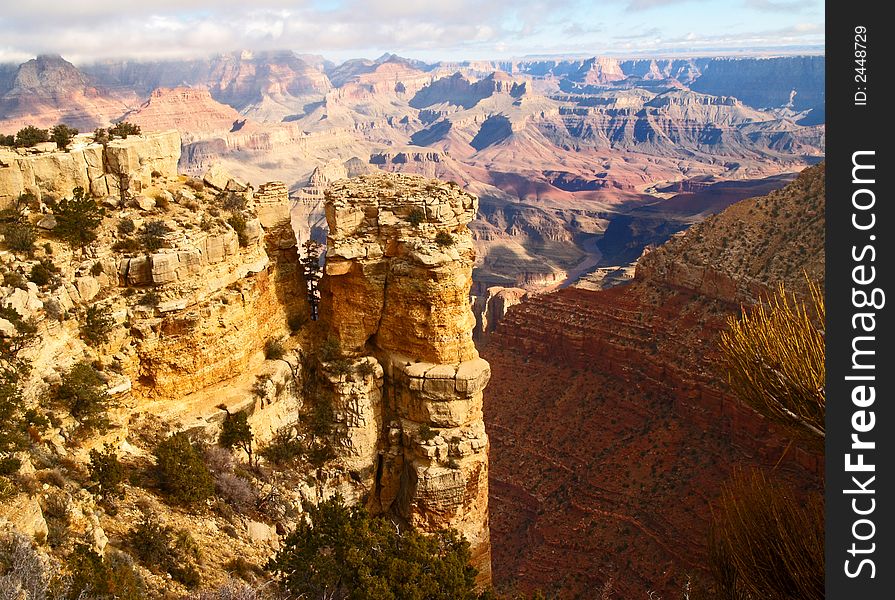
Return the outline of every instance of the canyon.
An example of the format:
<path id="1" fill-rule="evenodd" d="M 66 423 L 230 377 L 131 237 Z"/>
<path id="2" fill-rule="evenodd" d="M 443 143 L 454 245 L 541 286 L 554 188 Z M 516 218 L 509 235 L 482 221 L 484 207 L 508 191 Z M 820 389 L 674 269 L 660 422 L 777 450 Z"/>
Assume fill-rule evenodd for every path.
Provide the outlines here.
<path id="1" fill-rule="evenodd" d="M 0 65 L 0 132 L 65 122 L 84 130 L 64 152 L 51 142 L 31 148 L 0 147 L 0 209 L 13 209 L 34 228 L 38 242 L 30 252 L 0 249 L 0 305 L 36 322 L 37 342 L 24 351 L 33 368 L 24 384 L 24 406 L 48 412 L 48 423 L 28 432 L 39 453 L 21 453 L 23 489 L 4 501 L 0 523 L 44 541 L 51 554 L 83 540 L 99 552 L 127 550 L 130 525 L 151 514 L 190 533 L 201 551 L 202 584 L 223 583 L 237 558 L 261 567 L 306 508 L 334 495 L 426 532 L 452 526 L 468 539 L 479 585 L 506 593 L 543 591 L 561 598 L 595 597 L 609 588 L 616 597 L 679 596 L 689 583 L 706 579 L 706 539 L 713 503 L 727 478 L 739 468 L 768 467 L 802 492 L 822 487 L 823 458 L 790 441 L 729 393 L 716 344 L 728 320 L 781 284 L 800 295 L 824 274 L 823 57 L 642 59 L 596 57 L 426 63 L 390 55 L 335 64 L 312 54 L 240 51 L 197 60 L 111 61 L 74 66 L 58 56 L 42 56 L 21 65 Z M 147 480 L 154 446 L 175 431 L 213 442 L 231 415 L 245 415 L 257 451 L 285 441 L 304 448 L 298 462 L 256 470 L 227 467 L 226 481 L 244 480 L 254 500 L 248 509 L 221 491 L 196 515 L 166 502 Z M 108 430 L 86 436 L 78 420 L 45 400 L 77 363 L 91 364 L 114 402 Z M 93 243 L 73 249 L 54 233 L 53 202 L 79 187 L 106 210 Z M 105 443 L 114 447 L 133 476 L 112 511 L 87 490 L 85 463 Z M 308 302 L 308 272 L 298 249 L 309 239 L 325 243 L 318 321 Z M 108 312 L 114 324 L 104 342 L 86 343 L 83 324 L 93 306 Z M 90 131 L 123 120 L 140 125 L 145 133 L 97 144 Z M 59 495 L 70 507 L 70 538 L 56 545 L 51 505 Z M 140 568 L 149 585 L 185 591 L 162 573 Z M 27 279 L 46 261 L 59 269 L 42 285 Z M 0 318 L 0 337 L 8 338 L 15 324 Z"/>
<path id="2" fill-rule="evenodd" d="M 493 286 L 518 287 L 532 293 L 571 283 L 580 267 L 629 267 L 644 246 L 659 243 L 709 214 L 675 213 L 667 187 L 689 185 L 697 203 L 710 183 L 755 181 L 792 173 L 821 159 L 823 152 L 823 57 L 648 59 L 627 60 L 605 57 L 426 63 L 388 54 L 374 60 L 349 60 L 337 65 L 317 56 L 289 53 L 240 51 L 201 59 L 158 61 L 107 61 L 76 66 L 55 55 L 0 68 L 0 130 L 13 131 L 27 121 L 46 126 L 64 119 L 85 131 L 123 118 L 151 130 L 178 128 L 183 144 L 180 171 L 196 176 L 217 163 L 244 180 L 282 180 L 298 204 L 321 183 L 313 174 L 337 166 L 353 173 L 376 169 L 418 174 L 456 182 L 480 199 L 480 212 L 472 223 L 477 249 L 474 288 L 478 294 Z M 639 229 L 641 234 L 607 249 L 594 246 L 610 228 L 625 233 L 629 222 L 658 209 L 663 220 Z M 303 220 L 318 223 L 318 241 L 326 234 L 321 204 L 300 208 Z M 715 213 L 742 195 L 719 202 L 718 189 L 704 197 Z"/>
<path id="3" fill-rule="evenodd" d="M 491 443 L 491 522 L 495 586 L 502 589 L 543 590 L 564 597 L 592 597 L 606 586 L 620 597 L 642 597 L 650 591 L 672 598 L 705 576 L 706 548 L 711 509 L 722 484 L 737 469 L 759 466 L 770 470 L 802 490 L 822 489 L 823 458 L 795 444 L 732 395 L 727 387 L 716 343 L 727 318 L 759 300 L 781 283 L 794 293 L 807 293 L 807 280 L 824 283 L 824 171 L 822 166 L 808 169 L 786 187 L 765 196 L 740 201 L 640 258 L 633 282 L 601 291 L 571 288 L 531 298 L 510 308 L 481 350 L 493 370 L 484 410 Z"/>

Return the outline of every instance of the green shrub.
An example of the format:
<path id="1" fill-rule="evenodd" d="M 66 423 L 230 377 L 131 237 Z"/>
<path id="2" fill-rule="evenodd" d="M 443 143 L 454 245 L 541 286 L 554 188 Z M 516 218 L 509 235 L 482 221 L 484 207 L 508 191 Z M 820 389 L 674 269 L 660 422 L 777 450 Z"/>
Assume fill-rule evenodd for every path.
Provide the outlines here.
<path id="1" fill-rule="evenodd" d="M 279 466 L 287 466 L 303 458 L 306 453 L 306 448 L 295 432 L 293 427 L 287 426 L 278 430 L 271 441 L 264 448 L 259 451 L 260 455 L 270 462 Z"/>
<path id="2" fill-rule="evenodd" d="M 71 128 L 64 124 L 58 124 L 51 129 L 50 134 L 50 139 L 55 142 L 60 150 L 66 150 L 74 137 L 80 132 L 77 129 Z"/>
<path id="3" fill-rule="evenodd" d="M 345 507 L 340 494 L 315 506 L 307 505 L 304 517 L 285 540 L 282 548 L 266 566 L 289 593 L 297 597 L 331 597 L 370 600 L 387 597 L 396 600 L 472 600 L 476 598 L 475 583 L 476 570 L 470 564 L 469 544 L 453 530 L 443 530 L 427 536 L 412 529 L 399 530 L 388 518 L 370 517 L 361 506 Z"/>
<path id="4" fill-rule="evenodd" d="M 81 328 L 81 337 L 91 346 L 96 346 L 108 341 L 111 334 L 115 327 L 115 321 L 110 306 L 98 304 L 93 304 L 86 310 L 84 323 Z"/>
<path id="5" fill-rule="evenodd" d="M 3 286 L 23 289 L 27 289 L 27 281 L 23 275 L 16 271 L 8 271 L 3 274 Z"/>
<path id="6" fill-rule="evenodd" d="M 104 128 L 95 128 L 93 135 L 93 142 L 105 145 L 110 141 L 108 130 Z"/>
<path id="7" fill-rule="evenodd" d="M 62 376 L 61 382 L 55 390 L 54 396 L 57 403 L 65 407 L 72 416 L 88 429 L 104 429 L 107 425 L 106 412 L 112 401 L 106 392 L 104 383 L 91 365 L 85 361 L 76 364 Z"/>
<path id="8" fill-rule="evenodd" d="M 439 231 L 435 237 L 435 241 L 439 246 L 444 247 L 448 247 L 453 246 L 455 242 L 453 237 L 450 233 L 443 231 Z"/>
<path id="9" fill-rule="evenodd" d="M 421 440 L 425 441 L 429 441 L 433 439 L 437 436 L 437 432 L 432 429 L 429 424 L 423 423 L 418 430 L 418 434 Z"/>
<path id="10" fill-rule="evenodd" d="M 407 214 L 407 221 L 413 225 L 418 226 L 423 223 L 426 219 L 425 214 L 423 210 L 419 208 L 414 208 Z"/>
<path id="11" fill-rule="evenodd" d="M 318 351 L 318 358 L 323 362 L 330 362 L 342 358 L 342 350 L 341 345 L 338 339 L 334 337 L 330 337 L 320 344 Z"/>
<path id="12" fill-rule="evenodd" d="M 164 237 L 173 231 L 164 221 L 158 220 L 148 222 L 142 226 L 140 237 L 141 243 L 144 249 L 148 252 L 153 252 L 163 247 L 164 243 Z"/>
<path id="13" fill-rule="evenodd" d="M 170 206 L 170 202 L 167 197 L 164 193 L 160 193 L 155 196 L 155 207 L 163 211 L 169 210 Z"/>
<path id="14" fill-rule="evenodd" d="M 129 535 L 130 543 L 141 562 L 150 570 L 170 574 L 173 579 L 189 588 L 196 588 L 201 582 L 201 577 L 193 562 L 199 558 L 198 547 L 188 532 L 182 530 L 176 533 L 171 527 L 161 525 L 154 516 L 144 516 Z"/>
<path id="15" fill-rule="evenodd" d="M 252 462 L 252 450 L 253 434 L 247 419 L 247 414 L 243 412 L 231 413 L 227 412 L 222 427 L 219 437 L 218 442 L 220 446 L 230 449 L 237 447 L 246 452 L 250 465 Z"/>
<path id="16" fill-rule="evenodd" d="M 140 300 L 140 304 L 144 306 L 152 307 L 156 307 L 161 303 L 161 298 L 159 294 L 154 290 L 150 290 L 143 294 Z"/>
<path id="17" fill-rule="evenodd" d="M 47 203 L 56 218 L 56 226 L 52 233 L 67 243 L 73 248 L 82 248 L 97 238 L 97 230 L 106 212 L 96 202 L 82 187 L 76 187 L 73 191 L 71 199 L 64 199 L 60 201 L 51 200 Z"/>
<path id="18" fill-rule="evenodd" d="M 117 252 L 130 253 L 136 253 L 142 250 L 143 247 L 140 242 L 136 239 L 130 237 L 118 240 L 112 245 L 112 249 Z"/>
<path id="19" fill-rule="evenodd" d="M 16 474 L 22 465 L 21 460 L 15 457 L 5 457 L 0 459 L 0 476 L 8 476 Z"/>
<path id="20" fill-rule="evenodd" d="M 129 235 L 133 233 L 136 229 L 135 223 L 132 219 L 128 218 L 120 219 L 117 225 L 117 229 L 120 234 L 125 235 Z"/>
<path id="21" fill-rule="evenodd" d="M 49 132 L 45 129 L 40 129 L 30 125 L 21 129 L 16 133 L 15 140 L 15 145 L 18 147 L 31 147 L 36 145 L 36 144 L 49 141 Z"/>
<path id="22" fill-rule="evenodd" d="M 34 251 L 38 235 L 36 230 L 28 221 L 22 222 L 13 222 L 0 225 L 0 232 L 4 237 L 4 243 L 8 249 L 14 252 L 19 252 L 30 253 Z"/>
<path id="23" fill-rule="evenodd" d="M 160 488 L 177 502 L 188 505 L 193 505 L 203 502 L 213 494 L 214 490 L 213 478 L 204 461 L 202 451 L 193 444 L 185 433 L 180 432 L 164 440 L 156 447 L 154 454 L 157 460 L 157 474 Z"/>
<path id="24" fill-rule="evenodd" d="M 79 600 L 85 598 L 114 598 L 120 600 L 138 600 L 146 597 L 145 584 L 134 568 L 133 563 L 127 555 L 113 550 L 108 551 L 105 559 L 84 544 L 78 543 L 65 562 L 70 575 L 70 580 L 65 598 L 69 600 Z"/>
<path id="25" fill-rule="evenodd" d="M 59 272 L 59 268 L 48 258 L 43 258 L 36 264 L 32 266 L 29 275 L 29 280 L 41 287 L 51 283 L 54 279 L 54 275 Z"/>
<path id="26" fill-rule="evenodd" d="M 110 444 L 106 444 L 103 451 L 91 450 L 88 468 L 90 478 L 96 485 L 100 497 L 105 500 L 115 497 L 121 497 L 124 495 L 120 485 L 125 481 L 126 475 L 124 467 L 120 462 L 114 449 Z"/>
<path id="27" fill-rule="evenodd" d="M 12 147 L 15 146 L 15 135 L 8 135 L 0 134 L 0 146 Z"/>
<path id="28" fill-rule="evenodd" d="M 227 222 L 236 233 L 240 247 L 244 247 L 248 245 L 248 238 L 246 230 L 247 222 L 244 216 L 240 213 L 234 213 L 228 218 Z"/>
<path id="29" fill-rule="evenodd" d="M 141 135 L 141 129 L 139 125 L 132 124 L 126 121 L 122 121 L 107 130 L 110 139 L 114 139 L 114 137 L 126 138 L 130 135 Z"/>

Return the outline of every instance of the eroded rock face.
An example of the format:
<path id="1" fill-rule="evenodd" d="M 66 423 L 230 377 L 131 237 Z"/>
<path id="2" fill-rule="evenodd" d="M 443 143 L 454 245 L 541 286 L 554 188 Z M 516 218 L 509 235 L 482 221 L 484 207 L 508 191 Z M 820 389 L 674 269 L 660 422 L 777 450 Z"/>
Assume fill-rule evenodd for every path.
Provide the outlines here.
<path id="1" fill-rule="evenodd" d="M 469 304 L 474 248 L 467 224 L 475 216 L 478 200 L 457 186 L 414 176 L 381 173 L 335 182 L 326 192 L 326 214 L 329 227 L 326 268 L 322 283 L 321 316 L 349 358 L 373 362 L 372 375 L 347 395 L 355 401 L 344 415 L 358 422 L 355 427 L 347 424 L 353 452 L 370 455 L 369 426 L 378 426 L 376 450 L 379 468 L 372 474 L 373 509 L 397 514 L 425 531 L 454 526 L 471 542 L 474 565 L 480 570 L 480 582 L 490 581 L 490 548 L 487 509 L 488 440 L 482 418 L 482 393 L 490 377 L 489 363 L 479 358 L 471 337 L 476 322 Z M 348 405 L 337 391 L 337 409 Z"/>
<path id="2" fill-rule="evenodd" d="M 95 197 L 116 196 L 127 193 L 137 194 L 150 185 L 154 173 L 163 177 L 176 178 L 181 145 L 180 135 L 175 131 L 167 131 L 113 140 L 104 147 L 79 137 L 68 152 L 57 151 L 23 155 L 12 151 L 0 151 L 0 208 L 6 206 L 24 192 L 32 192 L 39 200 L 48 195 L 57 198 L 70 195 L 75 187 L 81 187 Z"/>

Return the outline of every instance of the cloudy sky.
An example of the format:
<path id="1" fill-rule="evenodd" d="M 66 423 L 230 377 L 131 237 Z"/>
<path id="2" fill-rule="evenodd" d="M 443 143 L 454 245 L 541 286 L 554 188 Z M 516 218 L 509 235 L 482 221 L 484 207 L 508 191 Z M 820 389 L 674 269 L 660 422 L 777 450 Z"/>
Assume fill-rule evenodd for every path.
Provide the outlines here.
<path id="1" fill-rule="evenodd" d="M 239 49 L 285 49 L 320 54 L 337 61 L 360 56 L 373 58 L 387 51 L 425 60 L 453 60 L 551 54 L 579 54 L 690 53 L 719 54 L 799 46 L 823 47 L 824 0 L 255 0 L 153 0 L 137 2 L 98 0 L 7 0 L 0 12 L 0 62 L 20 62 L 41 53 L 57 53 L 79 64 L 105 58 L 173 58 L 199 56 Z"/>

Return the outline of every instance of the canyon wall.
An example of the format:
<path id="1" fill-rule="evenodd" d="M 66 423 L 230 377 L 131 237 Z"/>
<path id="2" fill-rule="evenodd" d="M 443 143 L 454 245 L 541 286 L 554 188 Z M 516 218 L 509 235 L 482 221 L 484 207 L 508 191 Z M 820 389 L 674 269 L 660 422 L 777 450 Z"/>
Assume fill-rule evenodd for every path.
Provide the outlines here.
<path id="1" fill-rule="evenodd" d="M 377 174 L 333 183 L 326 192 L 326 213 L 329 231 L 325 272 L 321 285 L 321 317 L 347 357 L 355 363 L 365 362 L 371 366 L 362 382 L 338 389 L 336 405 L 351 414 L 357 426 L 347 433 L 354 456 L 374 457 L 378 451 L 378 468 L 368 471 L 374 510 L 393 514 L 426 531 L 452 526 L 468 538 L 481 583 L 490 582 L 490 551 L 488 517 L 488 441 L 482 417 L 483 390 L 490 379 L 490 365 L 480 358 L 471 338 L 475 320 L 469 304 L 474 247 L 467 225 L 475 216 L 478 200 L 455 185 L 402 174 Z M 381 441 L 373 436 L 377 427 L 386 432 Z"/>
<path id="2" fill-rule="evenodd" d="M 736 398 L 728 387 L 717 341 L 728 320 L 781 283 L 798 294 L 806 287 L 805 275 L 822 284 L 824 259 L 824 165 L 805 170 L 794 182 L 765 196 L 741 201 L 640 258 L 633 283 L 601 291 L 568 288 L 513 305 L 481 350 L 494 372 L 483 409 L 492 445 L 490 499 L 494 581 L 499 589 L 543 590 L 563 598 L 589 597 L 607 585 L 620 598 L 646 597 L 650 590 L 665 597 L 680 597 L 687 583 L 704 577 L 712 505 L 725 481 L 738 469 L 762 468 L 802 491 L 822 489 L 823 457 L 801 447 Z"/>
<path id="3" fill-rule="evenodd" d="M 86 136 L 77 137 L 68 151 L 35 152 L 0 149 L 0 207 L 6 207 L 23 193 L 30 192 L 40 200 L 46 195 L 58 198 L 70 195 L 75 187 L 81 187 L 95 197 L 116 196 L 128 193 L 138 193 L 150 186 L 153 173 L 158 177 L 176 177 L 181 145 L 180 133 L 173 130 L 112 140 L 106 146 L 93 142 Z"/>

